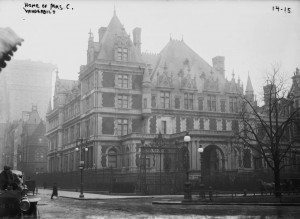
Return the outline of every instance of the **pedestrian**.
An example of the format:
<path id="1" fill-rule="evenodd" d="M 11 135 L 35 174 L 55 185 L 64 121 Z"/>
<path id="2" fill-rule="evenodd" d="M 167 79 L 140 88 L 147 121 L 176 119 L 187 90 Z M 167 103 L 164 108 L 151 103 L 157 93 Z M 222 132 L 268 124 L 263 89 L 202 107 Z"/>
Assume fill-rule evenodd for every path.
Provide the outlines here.
<path id="1" fill-rule="evenodd" d="M 210 201 L 212 201 L 213 195 L 212 187 L 210 185 L 209 188 L 209 197 Z"/>
<path id="2" fill-rule="evenodd" d="M 7 166 L 4 166 L 4 168 L 2 172 L 0 174 L 0 190 L 17 190 L 22 191 L 24 188 L 24 186 L 21 180 L 18 175 L 12 172 L 11 167 Z"/>
<path id="3" fill-rule="evenodd" d="M 53 195 L 54 196 L 58 197 L 58 190 L 56 182 L 55 184 L 54 182 L 52 192 L 51 199 L 53 199 Z"/>
<path id="4" fill-rule="evenodd" d="M 10 190 L 12 189 L 13 179 L 13 175 L 10 167 L 8 166 L 4 166 L 4 168 L 2 172 L 0 174 L 0 189 L 3 190 Z"/>
<path id="5" fill-rule="evenodd" d="M 46 182 L 43 182 L 43 188 L 46 189 L 47 187 L 47 186 Z"/>

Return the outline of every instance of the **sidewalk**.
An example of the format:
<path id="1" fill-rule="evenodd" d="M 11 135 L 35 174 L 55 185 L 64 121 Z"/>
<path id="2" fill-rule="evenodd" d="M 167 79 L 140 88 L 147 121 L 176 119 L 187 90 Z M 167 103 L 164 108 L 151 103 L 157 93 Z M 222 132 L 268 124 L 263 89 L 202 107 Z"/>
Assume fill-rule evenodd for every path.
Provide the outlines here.
<path id="1" fill-rule="evenodd" d="M 79 198 L 79 192 L 68 191 L 58 190 L 58 195 L 59 197 L 76 199 L 81 200 L 98 200 L 117 199 L 130 199 L 149 198 L 181 198 L 184 196 L 182 195 L 159 195 L 145 196 L 119 195 L 106 195 L 102 194 L 86 193 L 84 191 L 84 198 Z M 38 190 L 38 194 L 51 196 L 52 192 L 52 190 L 50 189 L 45 189 L 39 188 Z"/>
<path id="2" fill-rule="evenodd" d="M 58 190 L 59 197 L 68 198 L 79 200 L 100 200 L 123 199 L 135 199 L 158 198 L 158 200 L 152 201 L 152 204 L 161 205 L 246 205 L 269 206 L 300 206 L 299 201 L 293 202 L 286 202 L 280 203 L 264 201 L 260 202 L 242 202 L 238 200 L 232 200 L 228 202 L 227 201 L 215 200 L 212 202 L 208 201 L 198 200 L 196 195 L 193 199 L 193 201 L 183 202 L 183 195 L 152 195 L 148 196 L 134 195 L 114 195 L 98 194 L 87 192 L 86 194 L 84 191 L 84 198 L 79 198 L 79 192 L 70 191 Z M 52 189 L 46 189 L 38 188 L 38 194 L 48 196 L 50 197 L 52 193 Z M 228 198 L 232 196 L 227 194 L 223 194 L 223 198 Z M 236 198 L 242 198 L 242 194 L 237 194 Z"/>
<path id="3" fill-rule="evenodd" d="M 231 202 L 206 202 L 194 200 L 190 202 L 174 201 L 153 201 L 152 204 L 161 205 L 240 205 L 247 206 L 251 205 L 258 206 L 300 206 L 300 203 L 254 203 L 248 202 L 250 203 Z"/>

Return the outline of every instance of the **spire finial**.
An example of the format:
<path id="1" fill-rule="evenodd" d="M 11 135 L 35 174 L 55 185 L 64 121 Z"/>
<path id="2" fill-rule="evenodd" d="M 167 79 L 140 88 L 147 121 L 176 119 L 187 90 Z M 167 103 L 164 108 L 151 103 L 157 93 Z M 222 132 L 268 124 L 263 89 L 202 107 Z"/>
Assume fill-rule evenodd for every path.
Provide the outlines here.
<path id="1" fill-rule="evenodd" d="M 90 28 L 89 34 L 88 32 L 90 39 L 92 37 L 92 33 Z"/>
<path id="2" fill-rule="evenodd" d="M 169 36 L 170 34 L 170 42 L 172 40 L 172 36 L 170 32 Z"/>
<path id="3" fill-rule="evenodd" d="M 254 91 L 253 88 L 251 80 L 249 75 L 249 71 L 248 74 L 246 89 L 246 92 L 253 92 Z"/>
<path id="4" fill-rule="evenodd" d="M 116 16 L 116 9 L 114 4 L 114 14 L 112 15 Z"/>
<path id="5" fill-rule="evenodd" d="M 232 79 L 236 78 L 235 77 L 234 68 L 232 71 Z"/>
<path id="6" fill-rule="evenodd" d="M 183 41 L 183 34 L 182 37 L 181 41 Z"/>

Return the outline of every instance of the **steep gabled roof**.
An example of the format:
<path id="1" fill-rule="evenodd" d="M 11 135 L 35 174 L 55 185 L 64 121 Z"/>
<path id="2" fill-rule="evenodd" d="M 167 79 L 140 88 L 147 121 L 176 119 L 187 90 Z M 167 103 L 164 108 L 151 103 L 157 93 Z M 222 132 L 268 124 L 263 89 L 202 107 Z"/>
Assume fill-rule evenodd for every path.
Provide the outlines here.
<path id="1" fill-rule="evenodd" d="M 100 42 L 100 51 L 97 57 L 98 59 L 109 60 L 114 60 L 114 52 L 116 43 L 121 43 L 127 46 L 129 51 L 129 61 L 140 62 L 142 62 L 141 57 L 141 56 L 138 52 L 134 46 L 132 41 L 129 36 L 126 32 L 124 27 L 117 16 L 115 12 Z"/>
<path id="2" fill-rule="evenodd" d="M 165 65 L 169 66 L 168 67 L 168 73 L 171 77 L 171 73 L 174 77 L 174 81 L 179 81 L 181 77 L 185 77 L 188 75 L 192 78 L 199 79 L 201 74 L 207 75 L 211 75 L 212 72 L 215 75 L 215 70 L 183 41 L 170 39 L 170 40 L 167 44 L 161 51 L 158 55 L 158 57 L 154 66 L 151 77 L 154 83 L 157 79 L 157 75 L 161 74 L 164 70 Z"/>
<path id="3" fill-rule="evenodd" d="M 177 71 L 182 68 L 182 64 L 188 61 L 191 69 L 191 72 L 196 73 L 202 72 L 209 73 L 212 69 L 212 67 L 205 61 L 195 52 L 188 46 L 183 42 L 185 41 L 173 40 L 171 39 L 168 43 L 162 50 L 159 54 L 161 56 L 160 63 L 167 63 L 169 70 L 170 70 L 176 74 L 176 70 Z"/>

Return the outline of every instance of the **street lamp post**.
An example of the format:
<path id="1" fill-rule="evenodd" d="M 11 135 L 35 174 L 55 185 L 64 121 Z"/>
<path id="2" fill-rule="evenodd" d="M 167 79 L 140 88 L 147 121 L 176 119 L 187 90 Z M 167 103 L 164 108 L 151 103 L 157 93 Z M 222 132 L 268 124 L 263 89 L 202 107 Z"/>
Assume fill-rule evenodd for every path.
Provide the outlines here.
<path id="1" fill-rule="evenodd" d="M 201 154 L 202 154 L 204 150 L 202 146 L 203 145 L 199 145 L 199 148 L 197 150 L 200 155 L 200 167 L 201 169 L 200 170 L 201 172 L 202 167 L 203 168 L 201 164 L 203 163 L 201 159 L 202 159 Z M 202 173 L 200 172 L 200 182 L 202 183 Z"/>
<path id="2" fill-rule="evenodd" d="M 184 185 L 184 201 L 190 201 L 192 200 L 191 191 L 191 182 L 189 180 L 189 168 L 190 170 L 189 163 L 189 152 L 188 147 L 190 140 L 191 142 L 191 137 L 190 137 L 188 132 L 186 132 L 186 135 L 184 137 L 185 149 L 185 156 L 184 154 L 185 160 L 186 174 L 186 181 Z"/>
<path id="3" fill-rule="evenodd" d="M 201 167 L 200 172 L 200 186 L 199 191 L 200 189 L 199 195 L 199 199 L 204 198 L 205 198 L 204 184 L 203 181 L 203 171 L 201 171 L 203 167 L 202 165 L 203 163 L 201 155 L 204 151 L 203 147 L 202 146 L 201 144 L 197 150 L 200 155 L 200 169 Z"/>
<path id="4" fill-rule="evenodd" d="M 87 152 L 88 150 L 88 149 L 85 145 L 89 143 L 89 141 L 81 138 L 76 140 L 76 146 L 75 151 L 79 152 L 80 162 L 79 166 L 80 172 L 80 193 L 79 198 L 84 198 L 83 189 L 83 174 L 84 164 L 85 166 L 84 160 L 85 154 L 83 154 L 83 161 L 82 158 L 82 147 L 84 146 L 84 152 Z"/>

